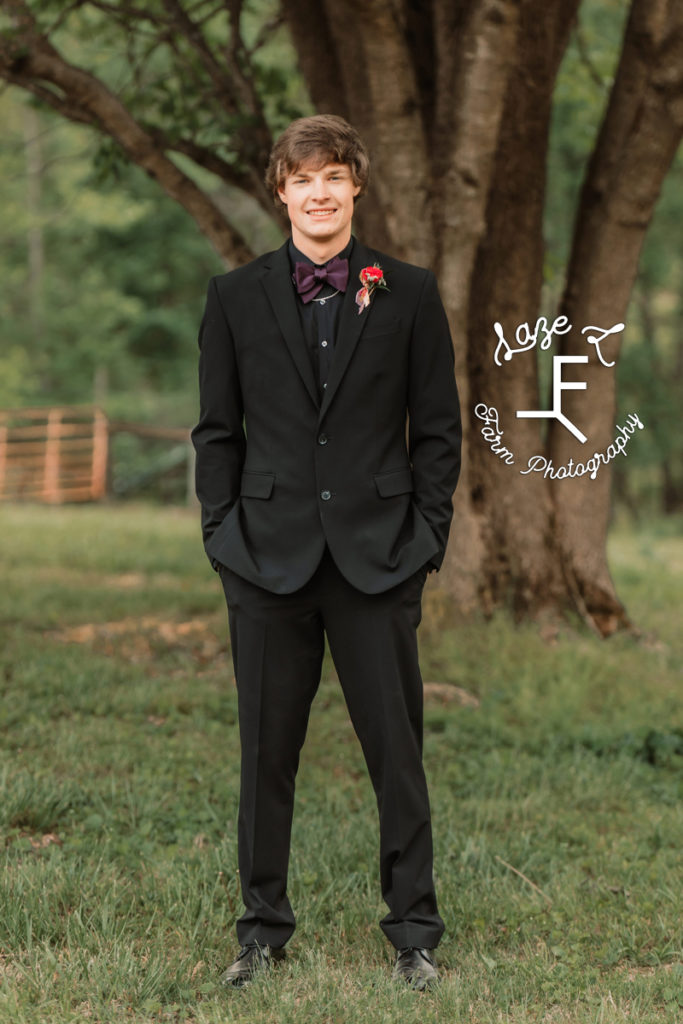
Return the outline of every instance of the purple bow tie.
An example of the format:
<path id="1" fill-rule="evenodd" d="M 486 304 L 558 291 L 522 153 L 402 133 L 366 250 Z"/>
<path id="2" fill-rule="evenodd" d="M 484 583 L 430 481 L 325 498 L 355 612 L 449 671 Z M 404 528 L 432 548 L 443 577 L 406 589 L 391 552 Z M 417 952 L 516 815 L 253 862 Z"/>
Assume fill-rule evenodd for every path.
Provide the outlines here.
<path id="1" fill-rule="evenodd" d="M 306 262 L 296 262 L 293 278 L 298 293 L 304 303 L 310 302 L 320 291 L 326 282 L 339 291 L 345 291 L 348 282 L 349 272 L 348 260 L 336 256 L 323 266 L 319 267 Z"/>

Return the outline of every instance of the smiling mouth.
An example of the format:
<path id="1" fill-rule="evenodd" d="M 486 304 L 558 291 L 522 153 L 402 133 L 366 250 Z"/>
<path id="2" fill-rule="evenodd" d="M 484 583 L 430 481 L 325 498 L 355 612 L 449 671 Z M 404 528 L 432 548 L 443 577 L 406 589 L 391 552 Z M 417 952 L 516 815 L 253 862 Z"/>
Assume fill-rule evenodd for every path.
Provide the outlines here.
<path id="1" fill-rule="evenodd" d="M 332 215 L 337 211 L 334 207 L 329 209 L 311 210 L 307 211 L 307 214 L 314 217 L 320 217 Z"/>

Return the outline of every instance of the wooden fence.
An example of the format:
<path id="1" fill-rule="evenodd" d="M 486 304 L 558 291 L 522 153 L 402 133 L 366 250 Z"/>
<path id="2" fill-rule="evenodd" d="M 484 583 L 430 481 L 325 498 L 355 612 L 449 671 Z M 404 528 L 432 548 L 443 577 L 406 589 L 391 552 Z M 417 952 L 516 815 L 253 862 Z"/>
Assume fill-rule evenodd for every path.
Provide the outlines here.
<path id="1" fill-rule="evenodd" d="M 141 491 L 149 483 L 185 467 L 186 502 L 194 503 L 194 456 L 188 428 L 172 428 L 121 421 L 110 421 L 100 409 L 91 405 L 52 408 L 0 410 L 0 501 L 38 501 L 52 504 L 101 500 L 111 490 L 116 497 L 127 497 Z M 143 469 L 128 475 L 112 473 L 110 463 L 110 438 L 118 433 L 132 435 L 151 445 L 161 443 L 166 450 L 150 454 Z"/>
<path id="2" fill-rule="evenodd" d="M 59 407 L 57 408 L 0 410 L 0 500 L 32 500 L 55 504 L 66 502 L 99 500 L 105 495 L 107 483 L 108 428 L 107 418 L 101 410 L 93 407 Z"/>

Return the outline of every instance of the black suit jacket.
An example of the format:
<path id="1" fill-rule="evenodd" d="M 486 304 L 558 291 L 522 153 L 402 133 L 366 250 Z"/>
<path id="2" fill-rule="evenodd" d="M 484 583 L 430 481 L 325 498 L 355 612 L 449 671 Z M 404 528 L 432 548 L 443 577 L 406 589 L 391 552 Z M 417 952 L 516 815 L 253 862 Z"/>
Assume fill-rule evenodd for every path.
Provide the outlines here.
<path id="1" fill-rule="evenodd" d="M 461 429 L 449 329 L 433 273 L 370 250 L 355 240 L 329 380 L 321 404 L 297 308 L 286 245 L 210 282 L 200 333 L 200 419 L 192 434 L 205 549 L 213 564 L 221 563 L 255 584 L 276 593 L 290 593 L 302 587 L 315 572 L 327 543 L 338 568 L 353 586 L 366 593 L 379 593 L 401 582 L 426 563 L 441 565 L 452 515 L 452 496 L 459 474 Z M 355 299 L 362 267 L 380 264 L 390 291 L 375 290 L 369 307 L 359 314 Z"/>

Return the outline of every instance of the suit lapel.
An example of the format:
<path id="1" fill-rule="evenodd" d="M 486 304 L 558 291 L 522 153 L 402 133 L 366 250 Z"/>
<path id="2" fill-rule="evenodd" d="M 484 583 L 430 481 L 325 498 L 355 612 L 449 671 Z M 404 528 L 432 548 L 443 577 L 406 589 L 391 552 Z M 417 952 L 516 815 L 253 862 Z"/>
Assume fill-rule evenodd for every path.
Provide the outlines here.
<path id="1" fill-rule="evenodd" d="M 324 416 L 345 373 L 374 305 L 374 301 L 359 314 L 355 298 L 357 291 L 361 287 L 359 276 L 361 269 L 373 263 L 374 255 L 355 239 L 350 259 L 349 280 L 342 307 L 332 363 L 330 373 L 320 409 L 320 420 Z"/>
<path id="2" fill-rule="evenodd" d="M 319 400 L 310 357 L 307 348 L 296 303 L 295 293 L 291 279 L 291 270 L 288 252 L 288 243 L 286 243 L 272 254 L 270 261 L 265 270 L 262 282 L 292 358 L 303 381 L 314 403 L 318 408 Z"/>

